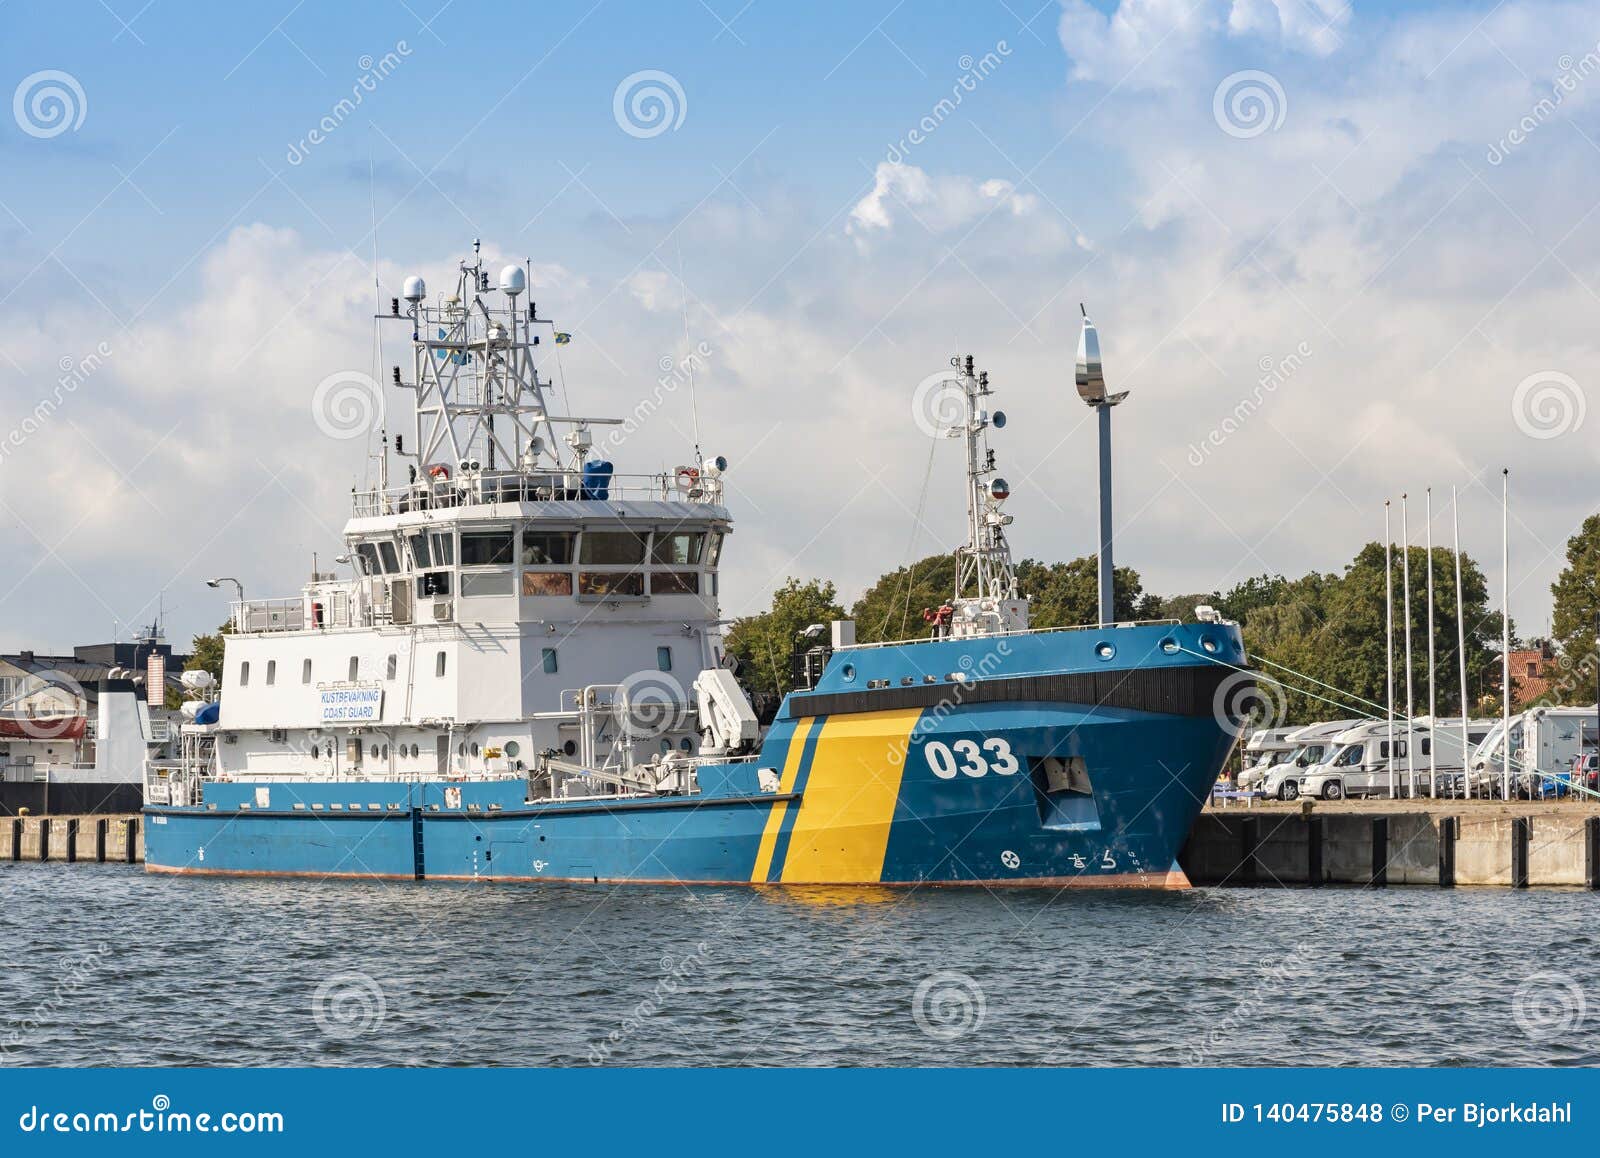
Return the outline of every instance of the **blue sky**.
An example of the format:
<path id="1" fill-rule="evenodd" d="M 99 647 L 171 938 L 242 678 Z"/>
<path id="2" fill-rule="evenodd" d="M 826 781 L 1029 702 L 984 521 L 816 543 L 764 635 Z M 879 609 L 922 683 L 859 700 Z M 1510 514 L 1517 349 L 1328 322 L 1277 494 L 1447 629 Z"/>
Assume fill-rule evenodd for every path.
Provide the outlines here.
<path id="1" fill-rule="evenodd" d="M 1102 323 L 1112 377 L 1135 395 L 1119 415 L 1119 556 L 1161 593 L 1207 590 L 1262 571 L 1336 570 L 1381 529 L 1383 498 L 1464 487 L 1463 533 L 1480 559 L 1498 556 L 1494 480 L 1509 465 L 1518 497 L 1512 609 L 1525 628 L 1542 627 L 1564 539 L 1594 507 L 1593 323 L 1600 284 L 1600 74 L 1600 17 L 1581 3 L 1345 4 L 1330 0 L 1166 0 L 780 5 L 769 0 L 521 6 L 433 0 L 332 5 L 8 2 L 0 75 L 24 112 L 0 119 L 0 394 L 6 427 L 18 431 L 61 372 L 103 343 L 114 353 L 0 458 L 0 646 L 70 646 L 150 616 L 163 589 L 178 640 L 222 618 L 209 574 L 246 576 L 252 594 L 291 593 L 317 553 L 335 554 L 345 495 L 366 469 L 361 443 L 322 438 L 308 411 L 314 385 L 331 371 L 369 365 L 373 206 L 386 294 L 410 271 L 439 279 L 479 236 L 496 257 L 533 259 L 540 304 L 578 332 L 561 371 L 589 411 L 628 412 L 683 343 L 683 296 L 693 337 L 715 348 L 700 402 L 707 444 L 732 458 L 737 529 L 723 594 L 730 614 L 756 609 L 786 574 L 833 577 L 848 597 L 906 557 L 949 547 L 960 533 L 958 464 L 936 447 L 933 489 L 922 494 L 929 447 L 908 409 L 916 384 L 960 350 L 989 366 L 1015 421 L 997 447 L 1012 476 L 1018 554 L 1060 559 L 1093 547 L 1093 435 L 1065 381 L 1081 299 Z M 681 123 L 654 136 L 628 132 L 613 112 L 619 84 L 645 69 L 670 75 Z M 49 69 L 73 78 L 76 127 L 28 124 L 25 81 Z M 625 469 L 656 470 L 684 456 L 688 414 L 670 412 L 641 436 Z M 336 108 L 388 53 L 394 64 L 351 111 Z M 1255 76 L 1266 124 L 1226 97 Z M 337 122 L 321 143 L 301 147 L 324 116 Z M 898 148 L 926 117 L 936 126 L 911 148 Z"/>

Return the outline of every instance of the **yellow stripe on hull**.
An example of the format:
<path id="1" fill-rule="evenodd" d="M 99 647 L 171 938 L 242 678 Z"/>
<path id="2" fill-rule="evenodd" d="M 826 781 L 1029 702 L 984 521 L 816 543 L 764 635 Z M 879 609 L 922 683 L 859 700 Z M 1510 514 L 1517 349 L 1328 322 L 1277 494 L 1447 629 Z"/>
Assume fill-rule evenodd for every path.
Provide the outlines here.
<path id="1" fill-rule="evenodd" d="M 765 825 L 751 877 L 752 882 L 763 882 L 767 880 L 779 834 L 789 806 L 790 801 L 780 801 L 773 806 Z M 789 745 L 780 782 L 780 794 L 792 793 L 799 772 L 806 741 L 815 722 L 815 717 L 805 717 L 797 724 Z"/>
<path id="2" fill-rule="evenodd" d="M 876 883 L 880 880 L 903 773 L 908 739 L 922 713 L 921 708 L 825 718 L 793 826 L 780 880 L 786 883 Z"/>

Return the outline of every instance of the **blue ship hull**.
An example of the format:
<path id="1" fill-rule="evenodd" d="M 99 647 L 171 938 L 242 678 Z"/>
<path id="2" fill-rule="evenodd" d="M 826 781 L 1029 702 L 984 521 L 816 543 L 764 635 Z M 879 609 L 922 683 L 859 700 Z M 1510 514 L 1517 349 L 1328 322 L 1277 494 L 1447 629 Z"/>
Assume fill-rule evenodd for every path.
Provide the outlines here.
<path id="1" fill-rule="evenodd" d="M 703 765 L 697 795 L 527 802 L 525 781 L 292 781 L 207 783 L 200 805 L 146 807 L 146 863 L 149 871 L 425 879 L 720 884 L 946 884 L 1183 887 L 1175 859 L 1234 741 L 1236 725 L 1215 700 L 1231 669 L 1244 659 L 1235 628 L 1189 624 L 928 642 L 837 653 L 815 691 L 791 694 L 753 763 Z M 759 768 L 779 774 L 778 792 L 760 791 Z M 1082 775 L 1068 787 L 1061 775 L 1069 766 Z"/>

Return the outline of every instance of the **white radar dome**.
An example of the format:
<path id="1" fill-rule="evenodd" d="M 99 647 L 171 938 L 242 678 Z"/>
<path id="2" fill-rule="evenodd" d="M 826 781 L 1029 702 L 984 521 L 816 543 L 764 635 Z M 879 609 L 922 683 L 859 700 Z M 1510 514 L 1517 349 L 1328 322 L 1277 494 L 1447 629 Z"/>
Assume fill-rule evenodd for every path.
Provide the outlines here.
<path id="1" fill-rule="evenodd" d="M 418 302 L 426 297 L 426 287 L 424 279 L 418 276 L 411 276 L 406 278 L 403 284 L 403 297 L 409 302 Z"/>
<path id="2" fill-rule="evenodd" d="M 520 294 L 526 290 L 526 274 L 522 267 L 515 265 L 506 265 L 499 273 L 499 288 L 509 296 L 514 297 Z"/>

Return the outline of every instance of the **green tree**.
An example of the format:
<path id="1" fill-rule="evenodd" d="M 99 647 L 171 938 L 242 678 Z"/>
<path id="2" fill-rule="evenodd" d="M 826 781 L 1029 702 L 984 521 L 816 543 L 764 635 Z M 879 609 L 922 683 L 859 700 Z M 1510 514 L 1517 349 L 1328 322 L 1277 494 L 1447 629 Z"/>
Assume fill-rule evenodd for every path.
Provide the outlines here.
<path id="1" fill-rule="evenodd" d="M 956 558 L 953 552 L 926 557 L 882 576 L 855 602 L 850 615 L 856 622 L 858 639 L 862 642 L 875 642 L 915 637 L 925 632 L 922 610 L 939 607 L 953 596 L 956 572 Z"/>
<path id="2" fill-rule="evenodd" d="M 1276 601 L 1247 609 L 1241 620 L 1246 647 L 1263 672 L 1281 680 L 1288 694 L 1289 723 L 1304 723 L 1339 715 L 1380 714 L 1386 699 L 1386 633 L 1383 544 L 1369 542 L 1340 576 L 1313 573 L 1281 584 Z M 1475 561 L 1463 558 L 1463 577 L 1469 698 L 1483 687 L 1499 687 L 1498 617 L 1488 606 L 1486 577 Z M 1436 704 L 1441 715 L 1460 711 L 1453 555 L 1447 548 L 1434 548 Z M 1410 558 L 1413 687 L 1418 714 L 1427 709 L 1427 551 L 1413 546 Z M 1393 571 L 1395 699 L 1403 712 L 1405 685 L 1403 555 L 1395 551 Z M 1344 695 L 1292 674 L 1284 667 L 1350 694 Z"/>
<path id="3" fill-rule="evenodd" d="M 927 632 L 922 611 L 939 607 L 955 596 L 956 557 L 952 554 L 933 555 L 882 576 L 853 606 L 851 614 L 857 625 L 858 638 L 864 642 L 912 638 Z M 1031 597 L 1030 620 L 1033 626 L 1043 628 L 1098 623 L 1098 575 L 1096 558 L 1087 556 L 1065 563 L 1048 563 L 1026 558 L 1016 568 L 1020 593 Z M 1162 600 L 1144 592 L 1138 571 L 1120 566 L 1114 572 L 1114 612 L 1118 621 L 1160 617 Z"/>
<path id="4" fill-rule="evenodd" d="M 836 587 L 832 581 L 790 579 L 774 595 L 769 611 L 737 619 L 731 624 L 725 639 L 726 650 L 741 662 L 740 677 L 755 697 L 781 696 L 792 689 L 791 659 L 797 635 L 809 625 L 847 618 L 837 599 Z"/>
<path id="5" fill-rule="evenodd" d="M 1587 517 L 1581 527 L 1567 542 L 1566 565 L 1551 588 L 1553 599 L 1553 636 L 1559 647 L 1560 662 L 1565 674 L 1559 682 L 1563 701 L 1570 703 L 1588 703 L 1594 700 L 1594 672 L 1596 662 L 1596 615 L 1600 613 L 1600 514 Z"/>
<path id="6" fill-rule="evenodd" d="M 1020 590 L 1032 596 L 1030 620 L 1034 627 L 1043 628 L 1092 624 L 1099 622 L 1098 561 L 1094 556 L 1083 556 L 1069 562 L 1048 564 L 1029 559 L 1021 561 L 1017 569 Z M 1159 597 L 1144 592 L 1140 573 L 1128 567 L 1115 567 L 1113 575 L 1113 613 L 1118 623 L 1161 616 L 1162 602 Z"/>

